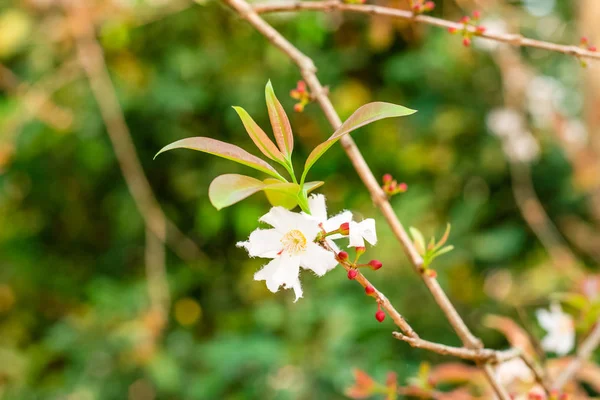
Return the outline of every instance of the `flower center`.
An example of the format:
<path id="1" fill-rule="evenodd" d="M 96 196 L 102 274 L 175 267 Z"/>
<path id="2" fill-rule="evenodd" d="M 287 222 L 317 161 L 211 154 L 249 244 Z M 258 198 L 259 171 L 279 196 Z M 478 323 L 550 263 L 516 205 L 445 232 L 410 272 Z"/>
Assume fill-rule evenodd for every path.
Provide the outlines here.
<path id="1" fill-rule="evenodd" d="M 283 246 L 283 250 L 292 255 L 296 255 L 306 249 L 307 241 L 305 237 L 301 231 L 297 230 L 291 230 L 284 235 L 281 239 L 281 242 Z"/>

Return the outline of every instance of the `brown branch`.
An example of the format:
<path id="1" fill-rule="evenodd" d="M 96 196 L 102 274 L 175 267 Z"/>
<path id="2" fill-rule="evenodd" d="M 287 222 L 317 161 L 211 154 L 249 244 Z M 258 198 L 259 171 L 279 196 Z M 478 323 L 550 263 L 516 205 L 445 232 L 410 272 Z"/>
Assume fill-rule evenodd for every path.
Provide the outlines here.
<path id="1" fill-rule="evenodd" d="M 524 352 L 519 356 L 522 360 L 532 372 L 535 380 L 543 389 L 548 397 L 550 397 L 550 391 L 548 388 L 549 385 L 547 384 L 545 371 L 543 371 L 535 361 L 527 354 Z"/>
<path id="2" fill-rule="evenodd" d="M 440 308 L 465 346 L 472 349 L 478 349 L 483 347 L 481 341 L 472 334 L 448 298 L 436 279 L 422 273 L 423 261 L 395 213 L 389 201 L 353 140 L 349 135 L 345 135 L 339 140 L 363 182 L 369 191 L 374 202 L 381 211 L 396 237 L 401 244 L 415 270 L 422 278 Z M 289 57 L 299 68 L 303 77 L 331 125 L 336 130 L 341 124 L 341 120 L 316 75 L 316 69 L 312 60 L 301 52 L 288 41 L 276 30 L 261 18 L 245 0 L 223 0 L 260 33 Z M 509 396 L 497 381 L 491 366 L 485 365 L 483 369 L 486 376 L 498 396 L 503 400 L 508 400 Z"/>
<path id="3" fill-rule="evenodd" d="M 599 318 L 593 329 L 583 342 L 582 341 L 577 351 L 577 355 L 566 367 L 563 371 L 556 379 L 552 386 L 552 388 L 560 391 L 576 374 L 583 364 L 586 361 L 590 358 L 592 354 L 600 345 L 600 320 Z"/>
<path id="4" fill-rule="evenodd" d="M 415 15 L 410 11 L 375 5 L 364 5 L 346 4 L 337 0 L 325 0 L 321 1 L 289 1 L 274 3 L 254 4 L 254 10 L 258 13 L 266 13 L 288 11 L 319 11 L 323 12 L 338 11 L 360 13 L 378 16 L 382 16 L 413 21 L 447 29 L 451 28 L 459 30 L 463 29 L 463 24 L 442 19 L 423 15 Z M 588 59 L 600 59 L 600 53 L 591 51 L 577 46 L 569 45 L 563 45 L 527 38 L 519 34 L 494 33 L 485 31 L 480 37 L 520 47 L 528 47 L 542 49 Z M 467 27 L 472 33 L 476 33 L 475 27 Z"/>
<path id="5" fill-rule="evenodd" d="M 147 227 L 146 232 L 145 261 L 147 288 L 150 301 L 150 308 L 158 314 L 165 323 L 168 318 L 168 314 L 171 302 L 170 297 L 165 264 L 165 250 L 164 243 Z"/>
<path id="6" fill-rule="evenodd" d="M 83 0 L 62 0 L 69 15 L 69 27 L 76 44 L 76 48 L 79 62 L 87 77 L 93 94 L 97 102 L 119 164 L 129 190 L 146 225 L 161 241 L 169 245 L 181 258 L 189 261 L 198 259 L 202 254 L 193 241 L 183 234 L 172 221 L 167 218 L 159 206 L 141 165 L 114 88 L 105 61 L 103 51 L 95 36 L 93 25 Z"/>
<path id="7" fill-rule="evenodd" d="M 413 337 L 407 336 L 399 332 L 393 332 L 393 336 L 397 339 L 408 343 L 413 347 L 428 350 L 443 355 L 448 355 L 464 359 L 483 362 L 499 363 L 507 361 L 514 358 L 520 357 L 522 352 L 520 349 L 511 349 L 504 351 L 499 351 L 491 349 L 487 349 L 483 348 L 479 349 L 471 349 L 463 347 L 457 347 L 449 346 Z"/>

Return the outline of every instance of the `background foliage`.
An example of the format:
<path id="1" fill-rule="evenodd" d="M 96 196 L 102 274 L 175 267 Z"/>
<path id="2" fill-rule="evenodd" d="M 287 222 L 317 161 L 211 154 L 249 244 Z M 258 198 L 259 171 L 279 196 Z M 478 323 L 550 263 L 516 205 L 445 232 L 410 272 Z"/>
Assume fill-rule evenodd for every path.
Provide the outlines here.
<path id="1" fill-rule="evenodd" d="M 55 103 L 72 112 L 72 120 L 59 130 L 31 117 L 14 127 L 24 108 L 19 96 L 6 90 L 0 97 L 0 397 L 7 399 L 342 399 L 356 366 L 381 379 L 389 369 L 398 373 L 401 382 L 416 374 L 421 361 L 444 362 L 440 356 L 415 349 L 391 338 L 392 322 L 377 323 L 374 304 L 338 269 L 320 279 L 304 274 L 305 298 L 294 305 L 291 292 L 269 293 L 264 284 L 251 280 L 262 260 L 249 258 L 234 243 L 247 237 L 269 206 L 262 193 L 218 213 L 208 202 L 207 186 L 214 177 L 224 173 L 254 174 L 249 168 L 191 151 L 170 152 L 152 161 L 155 152 L 168 143 L 188 136 L 210 136 L 251 150 L 252 144 L 231 105 L 243 106 L 265 130 L 269 131 L 263 88 L 269 78 L 290 116 L 297 143 L 294 155 L 298 168 L 311 149 L 332 133 L 319 108 L 311 103 L 302 114 L 292 112 L 294 101 L 286 95 L 301 77 L 288 60 L 219 2 L 195 3 L 176 13 L 169 13 L 170 1 L 96 1 L 94 10 L 109 69 L 144 169 L 167 215 L 201 247 L 205 257 L 188 264 L 171 253 L 167 254 L 168 280 L 172 302 L 168 324 L 159 337 L 149 306 L 144 268 L 144 225 L 120 173 L 97 106 L 86 80 L 79 76 L 52 95 Z M 507 347 L 504 337 L 480 323 L 489 312 L 517 318 L 516 304 L 523 308 L 539 338 L 542 332 L 531 319 L 533 309 L 547 304 L 547 293 L 566 289 L 565 282 L 518 211 L 513 197 L 509 169 L 500 141 L 488 132 L 485 121 L 490 110 L 503 106 L 502 77 L 489 52 L 462 47 L 460 39 L 441 30 L 354 15 L 307 14 L 270 16 L 270 21 L 314 60 L 342 119 L 368 101 L 388 101 L 419 110 L 414 116 L 377 122 L 353 134 L 376 176 L 389 173 L 408 184 L 409 192 L 393 197 L 393 206 L 406 226 L 417 226 L 427 235 L 441 235 L 448 221 L 454 227 L 449 241 L 457 250 L 435 262 L 439 279 L 468 323 L 489 347 Z M 322 180 L 331 212 L 350 209 L 365 217 L 377 217 L 380 244 L 371 251 L 385 266 L 367 275 L 417 330 L 431 340 L 456 345 L 460 344 L 404 256 L 338 145 L 312 169 L 309 180 Z M 73 43 L 65 33 L 63 10 L 50 0 L 0 1 L 0 61 L 24 82 L 37 82 L 73 56 Z M 571 164 L 551 131 L 535 129 L 542 153 L 531 167 L 536 190 L 552 220 L 574 215 L 590 221 L 586 186 L 574 185 Z M 480 4 L 484 15 L 511 15 L 525 35 L 566 43 L 577 43 L 576 2 L 558 1 L 540 15 L 534 2 L 488 2 Z M 521 50 L 524 60 L 542 74 L 555 78 L 564 94 L 557 106 L 573 119 L 582 116 L 582 70 L 575 58 L 541 51 Z M 456 20 L 477 5 L 469 1 L 439 1 L 434 14 Z M 592 271 L 597 266 L 583 254 L 578 254 Z M 391 1 L 391 6 L 405 6 L 404 1 Z"/>

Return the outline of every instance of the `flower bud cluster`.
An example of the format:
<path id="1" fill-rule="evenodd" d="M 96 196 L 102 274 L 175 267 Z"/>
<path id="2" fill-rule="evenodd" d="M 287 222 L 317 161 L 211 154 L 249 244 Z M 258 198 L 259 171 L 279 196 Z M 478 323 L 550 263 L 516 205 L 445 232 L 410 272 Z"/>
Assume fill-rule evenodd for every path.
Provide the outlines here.
<path id="1" fill-rule="evenodd" d="M 432 11 L 435 7 L 435 3 L 433 1 L 417 0 L 411 0 L 410 3 L 411 10 L 416 14 L 420 14 L 426 12 Z"/>
<path id="2" fill-rule="evenodd" d="M 298 112 L 302 112 L 307 104 L 311 102 L 311 96 L 308 90 L 305 82 L 301 80 L 297 82 L 296 88 L 290 91 L 290 96 L 294 99 L 300 101 L 294 105 L 294 111 Z"/>
<path id="3" fill-rule="evenodd" d="M 597 51 L 597 47 L 592 45 L 590 45 L 589 40 L 587 37 L 581 37 L 579 47 L 592 52 L 596 52 Z M 584 59 L 579 58 L 580 63 L 583 68 L 587 67 L 587 63 Z"/>
<path id="4" fill-rule="evenodd" d="M 393 178 L 391 174 L 385 174 L 383 177 L 383 183 L 382 188 L 386 194 L 390 197 L 396 194 L 406 192 L 408 187 L 406 183 L 399 183 L 395 180 Z"/>
<path id="5" fill-rule="evenodd" d="M 486 32 L 486 28 L 477 24 L 481 18 L 481 11 L 474 11 L 471 17 L 467 16 L 462 17 L 459 21 L 460 25 L 461 23 L 463 28 L 451 27 L 447 30 L 452 34 L 460 33 L 463 38 L 463 45 L 468 48 L 471 44 L 473 36 L 479 36 Z"/>

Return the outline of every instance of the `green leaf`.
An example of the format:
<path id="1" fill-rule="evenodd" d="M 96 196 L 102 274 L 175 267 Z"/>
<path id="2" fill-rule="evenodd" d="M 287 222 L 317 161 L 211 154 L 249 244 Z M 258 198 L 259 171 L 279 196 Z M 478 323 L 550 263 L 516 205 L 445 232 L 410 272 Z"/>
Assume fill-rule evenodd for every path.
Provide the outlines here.
<path id="1" fill-rule="evenodd" d="M 154 158 L 166 151 L 179 148 L 185 148 L 199 151 L 211 154 L 231 160 L 258 170 L 275 177 L 280 180 L 285 181 L 277 171 L 270 165 L 261 159 L 249 153 L 237 146 L 207 137 L 193 137 L 180 140 L 172 143 L 164 147 L 156 154 Z"/>
<path id="2" fill-rule="evenodd" d="M 293 148 L 293 136 L 291 126 L 289 120 L 285 111 L 274 92 L 271 82 L 269 81 L 266 86 L 265 91 L 266 100 L 269 116 L 276 141 L 280 150 L 287 159 L 290 158 Z"/>
<path id="3" fill-rule="evenodd" d="M 210 201 L 214 207 L 218 210 L 236 203 L 246 198 L 255 193 L 264 189 L 265 185 L 262 181 L 248 176 L 236 174 L 227 174 L 216 177 L 211 183 L 208 192 Z M 281 182 L 277 180 L 275 182 Z"/>
<path id="4" fill-rule="evenodd" d="M 319 145 L 311 152 L 306 160 L 301 182 L 303 182 L 309 170 L 320 157 L 334 144 L 344 135 L 349 133 L 372 122 L 386 118 L 410 115 L 417 111 L 402 106 L 383 102 L 373 102 L 362 106 L 353 113 L 332 135 L 329 139 Z"/>
<path id="5" fill-rule="evenodd" d="M 264 188 L 265 194 L 271 205 L 276 206 L 281 206 L 287 209 L 293 209 L 298 203 L 298 195 L 300 191 L 300 185 L 293 183 L 283 183 L 271 178 L 269 178 L 264 180 L 265 186 Z"/>
<path id="6" fill-rule="evenodd" d="M 285 159 L 281 152 L 277 148 L 267 135 L 244 109 L 240 107 L 232 106 L 239 116 L 248 134 L 259 150 L 267 157 L 280 163 L 285 164 Z"/>
<path id="7" fill-rule="evenodd" d="M 424 255 L 425 253 L 425 242 L 424 238 L 422 234 L 418 229 L 413 227 L 409 227 L 409 231 L 414 241 L 415 245 L 416 248 L 419 254 Z"/>
<path id="8" fill-rule="evenodd" d="M 303 189 L 305 193 L 309 193 L 314 190 L 323 185 L 325 183 L 322 181 L 312 181 L 314 182 L 310 182 L 304 183 Z"/>

